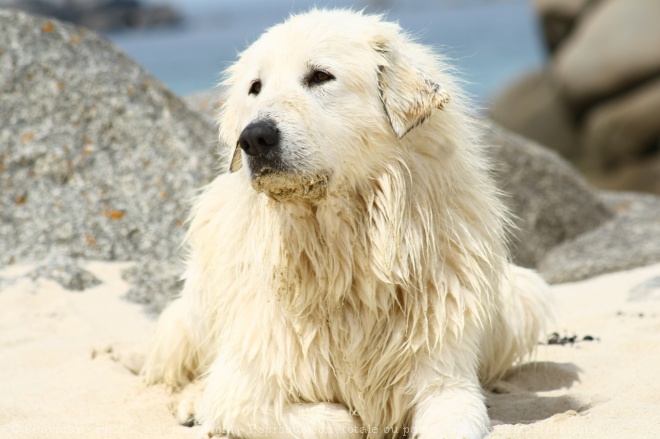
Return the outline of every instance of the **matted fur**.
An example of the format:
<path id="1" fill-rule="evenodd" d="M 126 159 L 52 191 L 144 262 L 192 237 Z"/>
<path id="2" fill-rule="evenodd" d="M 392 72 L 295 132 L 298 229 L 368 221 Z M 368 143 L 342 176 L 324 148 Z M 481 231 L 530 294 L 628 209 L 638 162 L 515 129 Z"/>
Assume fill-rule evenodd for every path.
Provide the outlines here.
<path id="1" fill-rule="evenodd" d="M 161 316 L 155 343 L 143 372 L 149 383 L 164 382 L 175 389 L 200 376 L 206 386 L 196 416 L 204 432 L 243 438 L 357 438 L 361 437 L 476 438 L 484 436 L 489 422 L 480 385 L 496 379 L 534 348 L 549 311 L 546 285 L 533 272 L 509 265 L 505 243 L 506 213 L 489 173 L 489 163 L 463 96 L 441 56 L 412 40 L 396 25 L 380 18 L 344 10 L 316 10 L 293 17 L 269 30 L 245 51 L 229 70 L 224 84 L 230 90 L 220 118 L 222 142 L 232 147 L 222 152 L 226 164 L 235 153 L 239 135 L 249 123 L 266 119 L 276 124 L 281 136 L 280 164 L 287 170 L 261 180 L 252 158 L 234 162 L 236 172 L 219 175 L 196 201 L 188 237 L 190 251 L 183 293 Z M 335 79 L 312 85 L 305 78 L 320 69 Z M 259 93 L 248 93 L 254 80 L 262 81 Z"/>

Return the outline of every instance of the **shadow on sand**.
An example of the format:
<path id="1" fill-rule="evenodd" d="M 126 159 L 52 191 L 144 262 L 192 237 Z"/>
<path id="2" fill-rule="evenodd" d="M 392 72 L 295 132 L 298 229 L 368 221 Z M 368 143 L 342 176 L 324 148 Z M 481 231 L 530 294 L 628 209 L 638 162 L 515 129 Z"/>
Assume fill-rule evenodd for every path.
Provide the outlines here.
<path id="1" fill-rule="evenodd" d="M 580 369 L 572 363 L 538 362 L 532 362 L 513 368 L 503 379 L 493 384 L 487 393 L 487 404 L 490 417 L 494 423 L 515 424 L 527 424 L 546 419 L 558 414 L 572 410 L 579 413 L 591 408 L 591 402 L 581 398 L 577 395 L 569 395 L 559 392 L 563 389 L 570 389 L 574 383 L 579 382 Z"/>

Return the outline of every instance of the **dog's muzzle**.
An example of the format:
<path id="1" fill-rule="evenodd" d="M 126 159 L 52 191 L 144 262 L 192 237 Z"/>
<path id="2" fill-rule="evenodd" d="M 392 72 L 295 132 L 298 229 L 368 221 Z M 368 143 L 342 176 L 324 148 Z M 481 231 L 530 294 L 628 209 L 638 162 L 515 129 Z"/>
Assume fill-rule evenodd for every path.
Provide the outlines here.
<path id="1" fill-rule="evenodd" d="M 242 152 L 245 156 L 248 168 L 252 178 L 252 186 L 258 192 L 264 193 L 272 199 L 279 202 L 316 202 L 327 197 L 328 178 L 326 174 L 308 174 L 294 171 L 283 163 L 282 156 L 280 131 L 272 120 L 265 119 L 253 122 L 246 126 L 240 134 L 234 159 L 232 159 L 232 167 L 237 161 L 236 154 Z"/>

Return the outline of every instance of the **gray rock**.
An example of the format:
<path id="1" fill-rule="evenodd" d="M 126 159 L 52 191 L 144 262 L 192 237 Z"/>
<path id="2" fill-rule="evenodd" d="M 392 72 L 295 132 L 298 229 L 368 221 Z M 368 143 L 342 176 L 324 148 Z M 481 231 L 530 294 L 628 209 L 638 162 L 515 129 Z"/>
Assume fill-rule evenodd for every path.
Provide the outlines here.
<path id="1" fill-rule="evenodd" d="M 646 265 L 660 261 L 660 196 L 620 192 L 600 192 L 593 190 L 573 167 L 556 154 L 531 141 L 496 127 L 490 127 L 486 134 L 487 143 L 495 146 L 494 155 L 498 162 L 497 177 L 502 189 L 509 195 L 507 199 L 518 228 L 512 232 L 511 246 L 514 260 L 524 266 L 537 268 L 543 277 L 551 283 L 575 281 L 610 272 L 625 270 Z"/>
<path id="2" fill-rule="evenodd" d="M 101 260 L 143 260 L 170 261 L 178 259 L 190 202 L 197 190 L 212 178 L 217 164 L 215 127 L 203 116 L 195 112 L 105 39 L 82 28 L 13 11 L 0 10 L 0 143 L 0 265 L 18 261 L 37 261 L 56 255 Z"/>
<path id="3" fill-rule="evenodd" d="M 494 157 L 498 163 L 496 177 L 504 193 L 508 194 L 507 201 L 510 209 L 514 215 L 517 229 L 512 231 L 512 237 L 510 245 L 514 259 L 518 263 L 527 267 L 536 267 L 550 249 L 566 241 L 592 230 L 611 218 L 612 213 L 575 169 L 557 154 L 542 147 L 534 142 L 515 134 L 493 126 L 486 131 L 486 142 L 494 147 Z"/>
<path id="4" fill-rule="evenodd" d="M 554 53 L 561 45 L 571 33 L 574 29 L 586 10 L 601 0 L 532 0 L 533 5 L 540 17 L 542 30 L 544 39 L 549 52 Z"/>
<path id="5" fill-rule="evenodd" d="M 621 190 L 637 192 L 650 192 L 654 194 L 660 194 L 660 154 L 654 154 L 643 158 L 626 160 L 626 163 L 621 164 L 614 170 L 597 175 L 591 174 L 591 178 L 600 189 L 607 190 Z M 660 150 L 660 138 L 657 144 Z"/>
<path id="6" fill-rule="evenodd" d="M 622 163 L 628 164 L 634 162 L 633 158 L 638 158 L 640 162 L 646 162 L 649 158 L 644 156 L 646 152 L 658 148 L 658 139 L 660 139 L 660 74 L 657 79 L 648 82 L 621 96 L 615 97 L 594 107 L 587 116 L 584 125 L 583 138 L 585 166 L 589 166 L 592 172 L 603 173 Z"/>
<path id="7" fill-rule="evenodd" d="M 645 194 L 618 192 L 603 192 L 600 197 L 615 213 L 614 217 L 598 227 L 571 240 L 567 240 L 549 251 L 539 263 L 538 269 L 545 279 L 553 283 L 575 281 L 610 272 L 631 269 L 660 261 L 660 197 Z"/>
<path id="8" fill-rule="evenodd" d="M 657 22 L 660 15 L 660 3 L 656 0 L 611 0 L 600 2 L 580 23 L 579 27 L 557 53 L 553 63 L 553 69 L 567 95 L 576 105 L 585 106 L 597 100 L 610 96 L 644 80 L 660 73 L 660 27 Z"/>
<path id="9" fill-rule="evenodd" d="M 148 313 L 156 315 L 160 313 L 166 305 L 180 293 L 182 286 L 181 274 L 183 270 L 182 264 L 169 261 L 165 261 L 147 260 L 140 264 L 123 271 L 122 278 L 134 286 L 128 292 L 125 297 L 129 301 L 145 305 Z"/>
<path id="10" fill-rule="evenodd" d="M 198 92 L 184 96 L 184 100 L 188 105 L 189 107 L 207 117 L 208 121 L 216 125 L 219 112 L 223 102 L 223 90 L 218 87 L 213 89 Z"/>
<path id="11" fill-rule="evenodd" d="M 528 73 L 496 96 L 490 107 L 489 116 L 500 125 L 521 134 L 555 150 L 565 157 L 572 158 L 579 156 L 578 137 L 576 126 L 570 114 L 570 108 L 559 92 L 559 85 L 546 69 Z"/>
<path id="12" fill-rule="evenodd" d="M 557 19 L 555 36 L 545 36 L 549 44 L 557 46 L 542 74 L 531 72 L 500 93 L 492 106 L 491 116 L 504 126 L 555 150 L 578 165 L 593 185 L 606 190 L 641 191 L 660 194 L 660 115 L 660 91 L 658 79 L 660 75 L 660 25 L 660 2 L 655 0 L 533 0 L 534 7 L 545 25 Z"/>
<path id="13" fill-rule="evenodd" d="M 90 272 L 81 268 L 76 260 L 68 257 L 58 256 L 41 264 L 34 270 L 28 274 L 29 279 L 36 280 L 41 278 L 55 281 L 60 284 L 63 288 L 73 291 L 82 291 L 102 283 Z"/>

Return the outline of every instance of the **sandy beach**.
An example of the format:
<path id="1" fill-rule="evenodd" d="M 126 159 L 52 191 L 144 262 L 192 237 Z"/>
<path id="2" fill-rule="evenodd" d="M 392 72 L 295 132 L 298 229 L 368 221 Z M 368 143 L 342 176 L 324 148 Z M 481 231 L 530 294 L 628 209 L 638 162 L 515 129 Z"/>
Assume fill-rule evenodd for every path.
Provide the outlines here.
<path id="1" fill-rule="evenodd" d="M 24 277 L 33 267 L 17 265 L 1 270 L 0 302 L 0 438 L 194 438 L 198 429 L 178 426 L 171 411 L 178 397 L 159 387 L 146 388 L 136 373 L 156 322 L 144 312 L 142 307 L 121 299 L 130 286 L 121 280 L 120 270 L 129 266 L 124 263 L 87 262 L 85 267 L 104 283 L 80 293 L 65 290 L 53 281 Z M 555 329 L 566 344 L 540 345 L 533 361 L 517 368 L 487 396 L 494 427 L 488 438 L 660 438 L 660 381 L 656 378 L 660 360 L 660 264 L 647 267 L 603 276 L 581 282 L 553 286 L 560 312 Z"/>
<path id="2" fill-rule="evenodd" d="M 147 388 L 130 369 L 135 367 L 133 353 L 142 353 L 156 322 L 144 313 L 142 307 L 121 299 L 129 287 L 121 278 L 120 271 L 128 264 L 112 263 L 90 263 L 85 266 L 104 283 L 80 293 L 65 290 L 53 281 L 22 279 L 2 288 L 0 295 L 0 416 L 0 438 L 180 438 L 195 437 L 195 431 L 177 425 L 170 411 L 171 396 L 161 387 Z M 10 278 L 28 271 L 30 267 L 16 266 L 3 271 L 2 277 Z"/>

